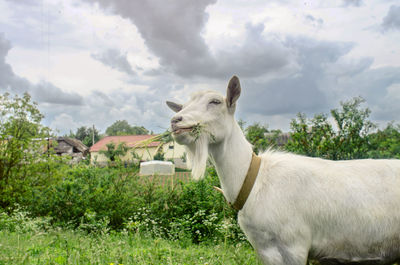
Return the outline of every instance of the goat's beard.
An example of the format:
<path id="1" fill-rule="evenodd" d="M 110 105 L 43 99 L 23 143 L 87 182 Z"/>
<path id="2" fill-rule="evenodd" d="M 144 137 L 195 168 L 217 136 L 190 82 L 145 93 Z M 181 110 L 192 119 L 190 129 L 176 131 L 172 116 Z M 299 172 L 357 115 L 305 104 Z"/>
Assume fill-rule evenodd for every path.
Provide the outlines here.
<path id="1" fill-rule="evenodd" d="M 198 180 L 204 178 L 204 173 L 206 168 L 208 156 L 208 148 L 209 140 L 207 135 L 205 134 L 201 134 L 196 140 L 196 141 L 189 145 L 186 145 L 187 158 L 189 168 L 193 169 L 192 170 L 192 175 L 193 179 Z"/>

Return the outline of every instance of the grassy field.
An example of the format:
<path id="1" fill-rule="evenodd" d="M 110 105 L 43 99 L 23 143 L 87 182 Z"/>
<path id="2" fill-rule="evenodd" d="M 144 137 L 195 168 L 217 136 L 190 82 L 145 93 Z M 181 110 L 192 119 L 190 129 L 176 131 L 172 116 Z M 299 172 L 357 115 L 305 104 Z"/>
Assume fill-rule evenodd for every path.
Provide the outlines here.
<path id="1" fill-rule="evenodd" d="M 161 239 L 149 239 L 125 233 L 95 234 L 88 234 L 76 231 L 62 231 L 64 230 L 37 233 L 31 232 L 20 233 L 3 230 L 0 234 L 0 264 L 104 264 L 108 265 L 127 264 L 253 264 L 260 264 L 252 248 L 247 244 L 230 245 L 226 244 L 213 245 L 205 244 L 195 245 L 189 242 L 181 241 L 169 241 Z"/>

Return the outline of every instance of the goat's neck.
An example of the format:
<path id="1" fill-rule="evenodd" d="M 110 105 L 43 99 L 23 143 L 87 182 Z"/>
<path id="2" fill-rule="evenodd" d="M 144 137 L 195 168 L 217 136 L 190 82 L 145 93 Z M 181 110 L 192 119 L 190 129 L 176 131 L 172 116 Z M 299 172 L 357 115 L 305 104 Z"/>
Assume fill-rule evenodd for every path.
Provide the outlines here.
<path id="1" fill-rule="evenodd" d="M 252 148 L 250 144 L 246 139 L 242 131 L 236 121 L 232 121 L 234 122 L 232 133 L 225 138 L 221 143 L 211 145 L 209 150 L 211 158 L 215 164 L 218 175 L 221 183 L 221 187 L 227 200 L 232 203 L 236 200 L 238 194 L 246 176 L 252 157 Z"/>

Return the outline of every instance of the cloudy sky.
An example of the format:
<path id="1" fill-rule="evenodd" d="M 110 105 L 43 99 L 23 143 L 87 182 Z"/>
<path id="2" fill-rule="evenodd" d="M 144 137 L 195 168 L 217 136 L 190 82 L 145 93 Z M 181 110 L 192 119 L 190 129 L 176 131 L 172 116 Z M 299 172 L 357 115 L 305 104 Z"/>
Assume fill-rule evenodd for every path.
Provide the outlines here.
<path id="1" fill-rule="evenodd" d="M 0 0 L 0 92 L 22 93 L 29 92 L 45 115 L 45 124 L 63 134 L 82 126 L 94 125 L 103 132 L 113 121 L 126 119 L 132 125 L 142 125 L 156 133 L 167 129 L 172 113 L 165 104 L 165 99 L 184 103 L 192 92 L 201 89 L 215 89 L 224 93 L 229 79 L 234 73 L 241 79 L 242 91 L 236 116 L 249 124 L 257 122 L 288 131 L 290 121 L 300 111 L 310 116 L 339 106 L 339 102 L 357 96 L 363 96 L 372 112 L 372 119 L 382 125 L 390 121 L 400 121 L 400 2 L 396 0 L 334 0 L 330 1 L 262 0 L 146 0 Z"/>

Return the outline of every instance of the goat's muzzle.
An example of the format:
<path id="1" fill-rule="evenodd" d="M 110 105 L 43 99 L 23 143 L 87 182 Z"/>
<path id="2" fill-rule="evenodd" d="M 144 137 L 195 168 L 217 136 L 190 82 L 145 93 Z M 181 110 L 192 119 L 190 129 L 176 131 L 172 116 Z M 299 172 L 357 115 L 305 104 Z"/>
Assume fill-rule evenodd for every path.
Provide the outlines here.
<path id="1" fill-rule="evenodd" d="M 171 125 L 172 133 L 176 135 L 179 134 L 183 133 L 184 132 L 189 132 L 193 130 L 193 127 L 180 127 L 175 124 L 172 123 Z"/>
<path id="2" fill-rule="evenodd" d="M 181 116 L 176 116 L 172 118 L 171 123 L 171 128 L 173 133 L 175 134 L 179 134 L 185 132 L 190 132 L 193 128 L 193 126 L 181 127 L 177 124 L 183 120 L 183 117 Z"/>

